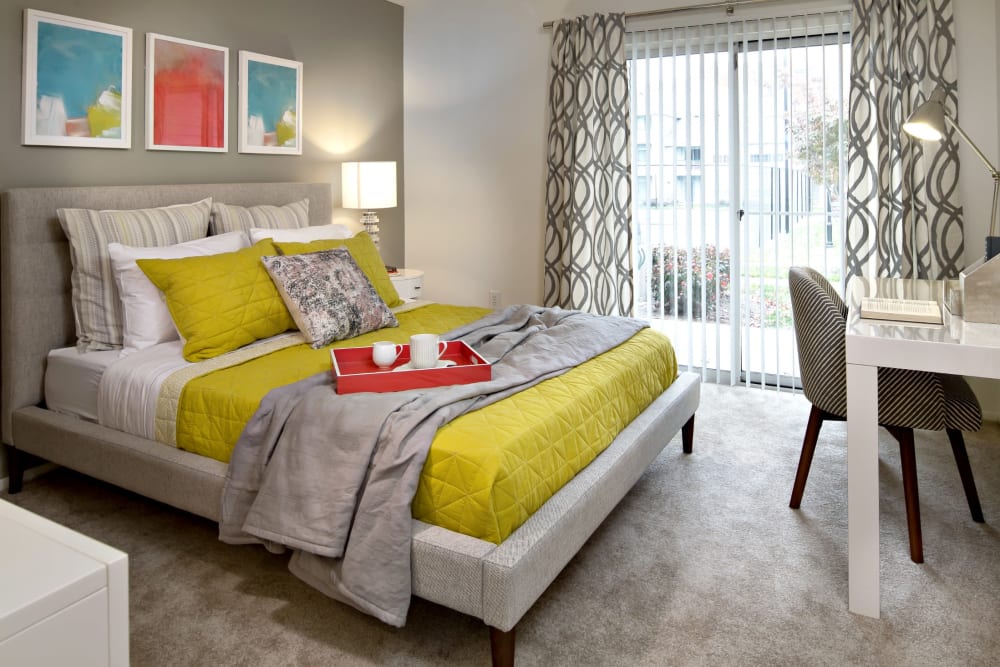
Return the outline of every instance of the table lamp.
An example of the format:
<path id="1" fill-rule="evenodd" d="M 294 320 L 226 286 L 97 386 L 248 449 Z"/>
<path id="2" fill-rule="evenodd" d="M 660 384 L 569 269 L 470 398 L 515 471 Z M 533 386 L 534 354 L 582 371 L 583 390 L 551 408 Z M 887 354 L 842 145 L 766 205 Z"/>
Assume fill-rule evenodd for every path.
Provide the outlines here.
<path id="1" fill-rule="evenodd" d="M 905 132 L 915 137 L 926 140 L 938 141 L 943 137 L 946 120 L 969 145 L 985 165 L 993 178 L 994 187 L 989 231 L 986 241 L 986 262 L 1000 253 L 1000 238 L 997 227 L 997 209 L 1000 202 L 1000 173 L 971 139 L 961 128 L 948 110 L 944 106 L 945 93 L 941 87 L 937 87 L 928 100 L 918 107 L 909 117 L 902 127 Z"/>
<path id="2" fill-rule="evenodd" d="M 366 232 L 371 236 L 377 249 L 379 245 L 379 220 L 374 209 L 396 207 L 396 164 L 393 160 L 383 162 L 346 162 L 342 164 L 342 204 L 344 208 L 365 210 L 360 220 Z"/>

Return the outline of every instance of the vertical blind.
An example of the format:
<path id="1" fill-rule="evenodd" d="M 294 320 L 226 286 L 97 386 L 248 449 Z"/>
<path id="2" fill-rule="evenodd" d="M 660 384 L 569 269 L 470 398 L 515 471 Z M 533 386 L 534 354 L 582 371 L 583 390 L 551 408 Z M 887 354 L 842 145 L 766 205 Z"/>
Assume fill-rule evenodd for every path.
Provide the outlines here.
<path id="1" fill-rule="evenodd" d="M 846 10 L 645 30 L 629 30 L 628 43 L 632 130 L 633 223 L 636 313 L 672 337 L 681 365 L 700 372 L 706 380 L 793 386 L 798 373 L 786 270 L 793 265 L 808 265 L 825 273 L 835 285 L 843 281 L 843 198 L 850 13 Z"/>

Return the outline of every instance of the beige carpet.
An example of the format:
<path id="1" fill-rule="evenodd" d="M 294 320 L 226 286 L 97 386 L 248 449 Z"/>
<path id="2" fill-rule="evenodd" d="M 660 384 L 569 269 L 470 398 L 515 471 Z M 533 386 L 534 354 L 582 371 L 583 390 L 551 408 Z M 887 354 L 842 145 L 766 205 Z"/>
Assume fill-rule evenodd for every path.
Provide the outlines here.
<path id="1" fill-rule="evenodd" d="M 809 404 L 801 395 L 705 385 L 697 422 L 694 455 L 683 456 L 676 438 L 518 626 L 517 658 L 520 665 L 994 665 L 1000 662 L 1000 505 L 1000 428 L 995 424 L 966 438 L 987 524 L 972 523 L 944 434 L 917 433 L 917 451 L 926 564 L 909 562 L 897 449 L 887 434 L 882 437 L 882 620 L 876 621 L 847 612 L 846 450 L 844 424 L 830 424 L 822 432 L 801 512 L 787 507 Z M 415 599 L 405 629 L 394 629 L 316 593 L 286 572 L 285 559 L 255 547 L 230 547 L 217 542 L 214 524 L 62 469 L 25 484 L 23 493 L 5 498 L 127 552 L 130 558 L 131 652 L 133 665 L 380 665 L 489 664 L 487 629 L 476 619 Z"/>

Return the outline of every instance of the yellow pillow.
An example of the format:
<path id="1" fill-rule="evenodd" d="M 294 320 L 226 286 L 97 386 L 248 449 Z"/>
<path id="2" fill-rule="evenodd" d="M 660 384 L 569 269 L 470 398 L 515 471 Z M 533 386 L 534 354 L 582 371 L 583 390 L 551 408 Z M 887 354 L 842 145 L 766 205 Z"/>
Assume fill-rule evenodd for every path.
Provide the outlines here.
<path id="1" fill-rule="evenodd" d="M 384 302 L 390 307 L 396 307 L 403 303 L 389 277 L 381 257 L 369 234 L 363 231 L 348 239 L 331 239 L 319 240 L 307 243 L 293 242 L 279 242 L 274 244 L 284 256 L 329 250 L 340 247 L 346 247 L 355 261 L 369 279 Z"/>
<path id="2" fill-rule="evenodd" d="M 266 255 L 278 255 L 271 240 L 263 240 L 249 248 L 223 254 L 172 259 L 138 259 L 137 264 L 147 276 L 163 293 L 174 323 L 185 342 L 183 353 L 185 359 L 192 362 L 211 358 L 261 339 L 273 336 L 296 327 L 294 322 L 260 258 Z"/>

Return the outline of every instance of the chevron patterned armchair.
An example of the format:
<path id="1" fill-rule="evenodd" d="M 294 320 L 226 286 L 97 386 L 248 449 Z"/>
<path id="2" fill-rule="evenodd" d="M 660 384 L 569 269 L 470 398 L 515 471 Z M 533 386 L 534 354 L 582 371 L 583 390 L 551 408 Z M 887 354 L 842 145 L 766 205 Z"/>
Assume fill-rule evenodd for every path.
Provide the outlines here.
<path id="1" fill-rule="evenodd" d="M 923 563 L 923 555 L 913 429 L 946 430 L 951 445 L 973 520 L 980 523 L 984 520 L 962 432 L 979 430 L 982 422 L 980 405 L 966 381 L 961 377 L 943 374 L 888 368 L 878 368 L 879 422 L 899 443 L 911 558 L 915 563 Z M 812 404 L 790 503 L 790 508 L 799 509 L 820 430 L 825 420 L 843 421 L 847 418 L 845 340 L 847 307 L 832 285 L 816 270 L 805 267 L 792 267 L 789 271 L 789 283 L 804 395 Z"/>

